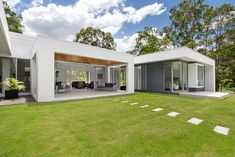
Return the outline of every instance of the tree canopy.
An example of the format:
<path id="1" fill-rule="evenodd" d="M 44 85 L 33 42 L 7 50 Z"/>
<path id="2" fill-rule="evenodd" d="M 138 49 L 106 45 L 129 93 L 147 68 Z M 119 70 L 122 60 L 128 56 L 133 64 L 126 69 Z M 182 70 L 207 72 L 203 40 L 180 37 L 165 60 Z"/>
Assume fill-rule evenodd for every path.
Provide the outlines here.
<path id="1" fill-rule="evenodd" d="M 17 14 L 13 11 L 12 10 L 8 4 L 4 1 L 3 2 L 4 8 L 6 16 L 9 29 L 9 31 L 18 33 L 22 33 L 23 29 L 22 21 L 22 17 L 21 16 L 17 16 Z"/>
<path id="2" fill-rule="evenodd" d="M 200 40 L 203 34 L 202 32 L 207 21 L 210 20 L 209 16 L 206 14 L 208 14 L 211 7 L 203 3 L 203 0 L 183 0 L 178 4 L 170 9 L 170 15 L 171 25 L 164 28 L 164 33 L 169 34 L 170 34 L 170 36 L 168 35 L 169 40 L 171 40 L 171 45 L 172 43 L 174 47 L 177 46 L 187 46 L 187 47 L 195 49 L 198 45 L 198 40 Z"/>
<path id="3" fill-rule="evenodd" d="M 136 42 L 135 49 L 127 52 L 130 53 L 134 55 L 140 55 L 147 54 L 159 51 L 164 50 L 164 44 L 162 39 L 161 36 L 160 32 L 156 29 L 152 27 L 145 27 L 143 31 L 139 31 L 138 33 L 138 37 L 136 38 Z"/>
<path id="4" fill-rule="evenodd" d="M 108 49 L 115 50 L 116 45 L 112 36 L 111 33 L 107 32 L 104 32 L 99 29 L 96 29 L 91 27 L 87 27 L 80 30 L 81 31 L 77 33 L 76 36 L 75 42 L 77 42 L 90 45 L 99 47 Z"/>

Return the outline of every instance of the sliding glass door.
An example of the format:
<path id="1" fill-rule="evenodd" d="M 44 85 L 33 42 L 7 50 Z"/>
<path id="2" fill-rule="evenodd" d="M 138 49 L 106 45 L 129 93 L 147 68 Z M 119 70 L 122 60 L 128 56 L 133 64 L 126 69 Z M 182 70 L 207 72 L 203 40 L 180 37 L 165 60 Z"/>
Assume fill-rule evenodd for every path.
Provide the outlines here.
<path id="1" fill-rule="evenodd" d="M 175 61 L 173 62 L 168 62 L 164 64 L 164 69 L 165 87 L 165 91 L 168 92 L 177 92 L 184 91 L 188 89 L 188 85 L 187 68 L 187 63 L 185 62 L 179 61 Z"/>
<path id="2" fill-rule="evenodd" d="M 172 62 L 173 78 L 173 91 L 178 92 L 176 91 L 180 91 L 184 88 L 182 88 L 183 81 L 182 62 L 178 61 L 176 62 Z"/>
<path id="3" fill-rule="evenodd" d="M 139 65 L 135 66 L 135 67 L 134 71 L 135 70 L 134 74 L 135 72 L 135 83 L 134 81 L 135 86 L 135 90 L 147 90 L 147 69 L 146 65 Z"/>
<path id="4" fill-rule="evenodd" d="M 172 74 L 171 63 L 165 63 L 164 66 L 165 80 L 165 91 L 167 92 L 171 92 L 172 90 Z"/>

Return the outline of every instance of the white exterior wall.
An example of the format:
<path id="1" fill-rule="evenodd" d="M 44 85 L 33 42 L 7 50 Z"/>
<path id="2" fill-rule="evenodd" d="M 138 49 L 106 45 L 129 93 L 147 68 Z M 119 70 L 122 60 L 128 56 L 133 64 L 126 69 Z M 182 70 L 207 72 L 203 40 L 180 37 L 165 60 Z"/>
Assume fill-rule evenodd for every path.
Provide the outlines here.
<path id="1" fill-rule="evenodd" d="M 205 66 L 205 91 L 209 91 L 214 92 L 216 91 L 216 82 L 215 69 L 215 65 L 213 66 Z"/>
<path id="2" fill-rule="evenodd" d="M 31 79 L 31 93 L 35 100 L 37 101 L 38 99 L 37 94 L 38 96 L 38 85 L 37 78 L 38 74 L 37 71 L 38 73 L 37 67 L 37 63 L 36 59 L 37 61 L 36 54 L 32 59 L 30 63 L 31 67 L 31 72 L 30 70 L 31 77 L 30 75 Z"/>
<path id="3" fill-rule="evenodd" d="M 41 48 L 37 50 L 37 70 L 38 74 L 37 79 L 38 84 L 37 86 L 38 90 L 37 97 L 39 102 L 49 101 L 53 101 L 54 97 L 54 92 L 55 84 L 54 86 L 55 81 L 54 80 L 54 55 L 53 51 L 45 46 L 42 46 Z M 44 45 L 43 43 L 42 45 Z"/>

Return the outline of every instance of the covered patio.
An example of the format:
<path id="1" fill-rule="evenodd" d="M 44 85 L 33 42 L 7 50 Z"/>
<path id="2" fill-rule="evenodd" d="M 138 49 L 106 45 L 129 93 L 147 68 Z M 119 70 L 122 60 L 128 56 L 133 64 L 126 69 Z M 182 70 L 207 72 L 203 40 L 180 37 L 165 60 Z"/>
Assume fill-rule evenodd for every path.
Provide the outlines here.
<path id="1" fill-rule="evenodd" d="M 116 77 L 112 75 L 116 69 L 121 67 L 125 67 L 126 79 L 125 83 L 126 87 L 126 93 L 134 93 L 134 57 L 130 54 L 119 53 L 115 51 L 92 46 L 83 44 L 60 40 L 42 36 L 38 36 L 36 40 L 32 51 L 33 51 L 31 63 L 31 68 L 32 76 L 31 80 L 32 88 L 32 95 L 36 101 L 41 102 L 45 102 L 58 100 L 59 95 L 64 95 L 64 100 L 68 100 L 72 97 L 77 99 L 81 98 L 80 91 L 79 93 L 80 87 L 79 83 L 73 83 L 74 81 L 81 81 L 75 79 L 80 78 L 79 74 L 85 74 L 83 80 L 80 80 L 85 82 L 86 86 L 82 85 L 83 93 L 84 93 L 86 89 L 88 93 L 92 93 L 88 91 L 89 90 L 95 90 L 97 94 L 97 92 L 104 93 L 101 91 L 96 90 L 96 85 L 100 86 L 100 80 L 104 80 L 105 81 L 101 84 L 117 82 L 115 79 Z M 60 82 L 64 84 L 63 86 L 70 85 L 66 87 L 66 91 L 60 92 L 56 90 L 58 83 L 56 82 Z M 86 88 L 92 83 L 90 82 L 94 82 L 94 88 Z M 97 74 L 99 68 L 102 69 L 102 74 Z M 117 88 L 116 92 L 108 91 L 114 94 L 119 92 Z M 72 82 L 74 86 L 72 88 Z M 73 91 L 77 89 L 77 92 Z M 97 85 L 96 82 L 99 82 Z M 44 46 L 37 46 L 42 45 Z"/>
<path id="2" fill-rule="evenodd" d="M 59 53 L 55 53 L 55 100 L 79 99 L 88 98 L 92 98 L 96 97 L 105 96 L 118 95 L 127 93 L 126 90 L 126 70 L 127 64 L 124 62 L 120 62 L 116 61 L 99 59 L 80 56 L 74 55 L 70 55 Z"/>

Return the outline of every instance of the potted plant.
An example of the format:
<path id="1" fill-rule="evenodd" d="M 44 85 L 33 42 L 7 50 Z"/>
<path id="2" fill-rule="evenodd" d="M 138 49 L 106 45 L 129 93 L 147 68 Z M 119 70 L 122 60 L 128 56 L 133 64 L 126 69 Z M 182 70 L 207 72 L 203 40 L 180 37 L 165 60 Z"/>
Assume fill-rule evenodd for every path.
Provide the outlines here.
<path id="1" fill-rule="evenodd" d="M 126 82 L 125 81 L 121 81 L 120 84 L 120 90 L 126 90 Z"/>
<path id="2" fill-rule="evenodd" d="M 13 99 L 18 98 L 18 92 L 21 91 L 25 91 L 26 88 L 23 82 L 16 80 L 18 79 L 12 78 L 6 78 L 2 83 L 5 87 L 6 85 L 8 89 L 6 90 L 5 91 L 5 99 Z"/>

